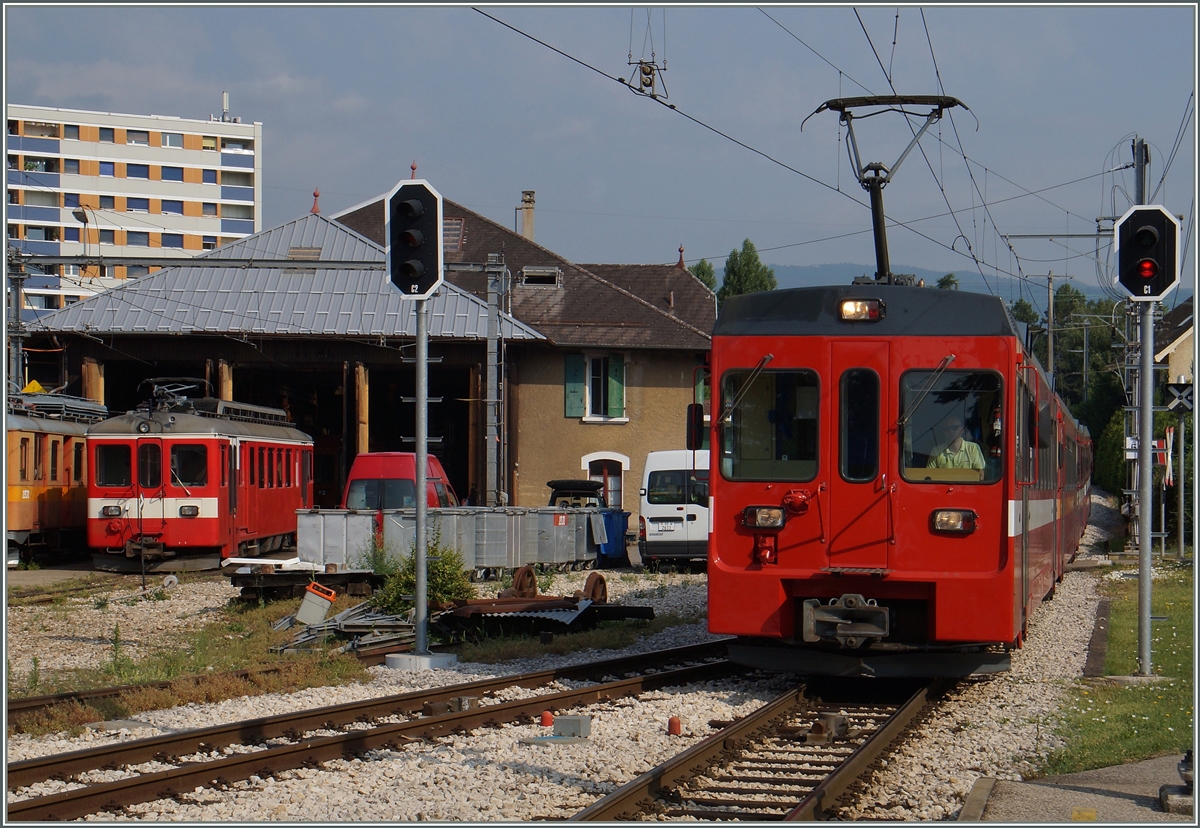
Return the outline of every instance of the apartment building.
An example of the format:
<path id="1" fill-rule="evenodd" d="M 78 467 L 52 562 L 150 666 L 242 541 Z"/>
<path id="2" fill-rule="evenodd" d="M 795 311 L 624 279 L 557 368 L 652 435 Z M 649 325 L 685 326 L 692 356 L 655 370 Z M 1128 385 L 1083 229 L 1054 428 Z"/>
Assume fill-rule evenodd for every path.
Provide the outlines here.
<path id="1" fill-rule="evenodd" d="M 175 258 L 190 257 L 261 230 L 262 125 L 229 117 L 227 101 L 223 113 L 204 121 L 157 115 L 147 116 L 8 104 L 6 145 L 8 197 L 6 219 L 9 246 L 33 254 L 63 256 Z M 24 288 L 26 308 L 52 309 L 159 268 L 155 265 L 105 264 L 83 266 L 67 264 L 31 267 Z"/>

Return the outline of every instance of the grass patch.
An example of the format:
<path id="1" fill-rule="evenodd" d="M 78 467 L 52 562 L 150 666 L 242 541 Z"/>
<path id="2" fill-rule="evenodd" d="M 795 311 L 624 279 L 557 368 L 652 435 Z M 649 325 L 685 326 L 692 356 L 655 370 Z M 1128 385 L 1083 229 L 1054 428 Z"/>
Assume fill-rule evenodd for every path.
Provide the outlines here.
<path id="1" fill-rule="evenodd" d="M 1084 681 L 1076 686 L 1061 710 L 1059 730 L 1067 745 L 1046 758 L 1039 772 L 1046 776 L 1110 766 L 1171 754 L 1182 754 L 1193 745 L 1194 637 L 1194 573 L 1191 566 L 1165 561 L 1154 565 L 1159 577 L 1152 582 L 1151 614 L 1168 620 L 1151 622 L 1151 666 L 1153 674 L 1164 678 L 1155 683 L 1120 685 Z M 1106 675 L 1129 676 L 1138 672 L 1138 579 L 1104 578 L 1099 589 L 1111 599 Z"/>
<path id="2" fill-rule="evenodd" d="M 589 649 L 601 650 L 626 648 L 642 638 L 681 624 L 694 623 L 695 619 L 688 619 L 673 615 L 663 615 L 650 620 L 606 621 L 589 630 L 569 633 L 556 633 L 550 643 L 543 644 L 539 637 L 526 634 L 498 634 L 473 642 L 465 642 L 455 648 L 461 662 L 492 664 L 510 660 L 537 657 L 552 654 L 561 655 Z"/>

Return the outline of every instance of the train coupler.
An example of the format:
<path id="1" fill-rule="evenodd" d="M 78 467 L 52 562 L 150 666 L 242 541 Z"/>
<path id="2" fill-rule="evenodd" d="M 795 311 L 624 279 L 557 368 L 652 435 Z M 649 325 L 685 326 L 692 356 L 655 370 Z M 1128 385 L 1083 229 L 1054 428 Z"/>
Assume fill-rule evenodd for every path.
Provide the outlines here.
<path id="1" fill-rule="evenodd" d="M 857 648 L 870 641 L 885 638 L 889 633 L 889 612 L 887 608 L 878 606 L 874 599 L 866 599 L 860 594 L 846 594 L 823 605 L 819 599 L 808 599 L 803 602 L 802 633 L 804 642 L 812 642 L 836 640 L 843 648 Z"/>
<path id="2" fill-rule="evenodd" d="M 136 540 L 130 540 L 125 543 L 124 555 L 129 558 L 144 558 L 151 559 L 173 557 L 175 552 L 167 551 L 163 542 L 144 538 Z"/>

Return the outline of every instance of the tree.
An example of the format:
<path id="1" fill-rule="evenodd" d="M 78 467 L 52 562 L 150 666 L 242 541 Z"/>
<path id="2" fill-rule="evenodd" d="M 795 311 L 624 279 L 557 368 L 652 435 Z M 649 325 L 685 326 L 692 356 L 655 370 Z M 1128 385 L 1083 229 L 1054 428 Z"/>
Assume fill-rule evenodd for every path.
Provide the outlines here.
<path id="1" fill-rule="evenodd" d="M 745 239 L 741 251 L 734 249 L 726 259 L 723 282 L 717 294 L 718 303 L 722 303 L 724 299 L 730 296 L 773 290 L 778 286 L 772 269 L 761 263 L 755 246 L 749 239 Z"/>
<path id="2" fill-rule="evenodd" d="M 714 293 L 717 291 L 717 287 L 714 269 L 712 264 L 705 259 L 701 259 L 690 271 L 693 275 Z"/>
<path id="3" fill-rule="evenodd" d="M 1021 298 L 1012 304 L 1010 311 L 1011 315 L 1016 321 L 1031 325 L 1036 324 L 1040 324 L 1042 320 L 1041 316 L 1026 299 Z"/>
<path id="4" fill-rule="evenodd" d="M 959 283 L 954 273 L 948 273 L 939 279 L 936 285 L 937 289 L 946 289 L 959 290 Z"/>

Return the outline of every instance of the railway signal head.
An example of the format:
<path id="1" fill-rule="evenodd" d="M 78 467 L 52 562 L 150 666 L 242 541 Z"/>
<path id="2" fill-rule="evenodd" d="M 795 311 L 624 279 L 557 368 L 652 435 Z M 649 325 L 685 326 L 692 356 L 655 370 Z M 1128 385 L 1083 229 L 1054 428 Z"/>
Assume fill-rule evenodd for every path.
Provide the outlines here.
<path id="1" fill-rule="evenodd" d="M 431 297 L 443 280 L 442 196 L 424 180 L 401 181 L 386 198 L 385 238 L 386 242 L 386 267 L 390 280 L 407 298 L 420 299 Z"/>
<path id="2" fill-rule="evenodd" d="M 1179 281 L 1178 266 L 1178 247 L 1179 225 L 1176 219 L 1160 205 L 1134 206 L 1122 216 L 1115 225 L 1114 234 L 1118 268 L 1117 283 L 1136 301 L 1156 301 L 1175 288 Z"/>

